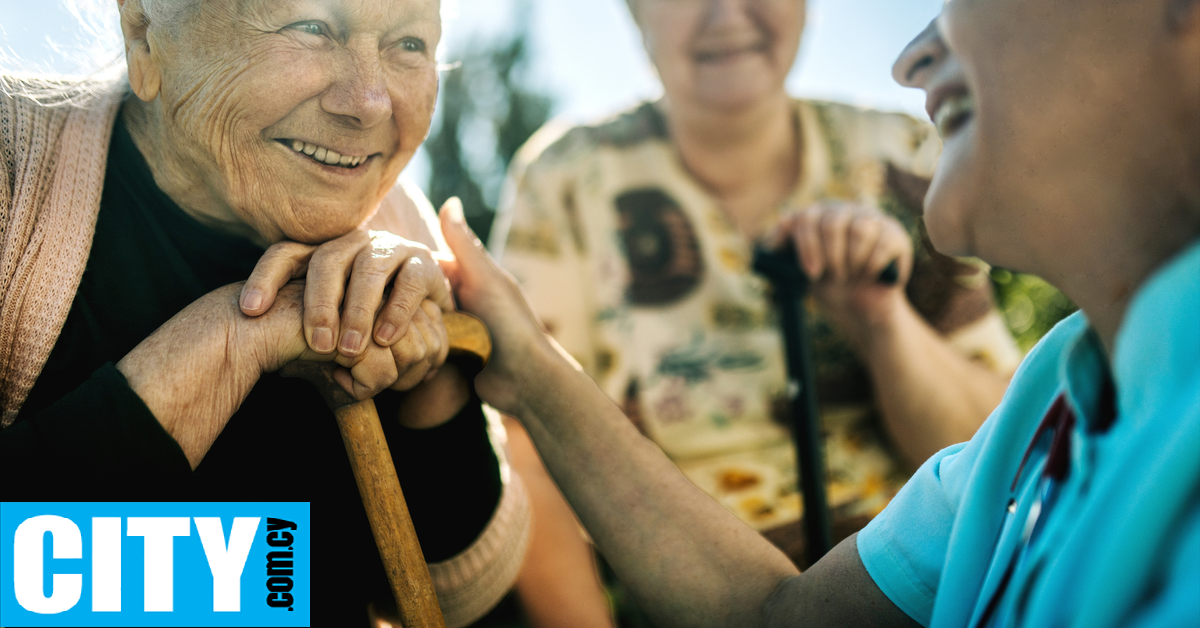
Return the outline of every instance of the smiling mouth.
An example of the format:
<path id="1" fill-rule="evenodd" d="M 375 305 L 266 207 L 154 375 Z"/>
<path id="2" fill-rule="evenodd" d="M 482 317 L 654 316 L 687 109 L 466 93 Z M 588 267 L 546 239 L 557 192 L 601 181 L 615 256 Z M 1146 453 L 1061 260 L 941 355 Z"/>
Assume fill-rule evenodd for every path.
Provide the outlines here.
<path id="1" fill-rule="evenodd" d="M 342 155 L 330 149 L 298 140 L 280 139 L 276 141 L 292 150 L 299 155 L 306 157 L 320 164 L 350 169 L 355 168 L 369 160 L 371 156 L 356 156 Z"/>
<path id="2" fill-rule="evenodd" d="M 944 99 L 940 104 L 934 114 L 933 121 L 939 134 L 943 139 L 947 139 L 965 126 L 973 116 L 975 109 L 974 99 L 972 95 L 964 92 Z"/>
<path id="3" fill-rule="evenodd" d="M 695 58 L 698 62 L 705 63 L 717 63 L 729 60 L 745 54 L 759 54 L 767 52 L 767 46 L 765 43 L 745 47 L 716 50 L 702 51 L 695 53 Z"/>

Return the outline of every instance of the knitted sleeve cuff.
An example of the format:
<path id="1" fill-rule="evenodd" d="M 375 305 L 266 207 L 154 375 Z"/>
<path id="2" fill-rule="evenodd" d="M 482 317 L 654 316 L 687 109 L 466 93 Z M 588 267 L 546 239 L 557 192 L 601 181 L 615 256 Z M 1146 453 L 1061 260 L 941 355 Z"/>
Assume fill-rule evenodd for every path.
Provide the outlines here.
<path id="1" fill-rule="evenodd" d="M 429 564 L 429 569 L 444 617 L 447 628 L 460 628 L 480 619 L 495 606 L 514 585 L 522 565 L 531 537 L 531 506 L 528 493 L 517 475 L 512 473 L 503 488 L 501 498 L 495 513 L 478 539 L 459 554 L 445 561 Z"/>

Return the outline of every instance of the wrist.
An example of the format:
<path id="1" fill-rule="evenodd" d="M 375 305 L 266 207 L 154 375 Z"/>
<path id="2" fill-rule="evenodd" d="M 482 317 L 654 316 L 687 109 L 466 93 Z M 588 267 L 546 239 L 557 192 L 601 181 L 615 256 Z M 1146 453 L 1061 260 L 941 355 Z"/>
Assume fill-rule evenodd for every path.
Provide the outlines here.
<path id="1" fill-rule="evenodd" d="M 873 352 L 879 347 L 891 342 L 902 333 L 906 323 L 918 316 L 902 290 L 892 290 L 877 302 L 873 308 L 864 312 L 858 323 L 858 344 L 861 350 L 868 354 Z"/>
<path id="2" fill-rule="evenodd" d="M 247 359 L 250 354 L 244 344 L 238 342 L 234 314 L 237 308 L 235 292 L 226 287 L 207 295 L 189 306 L 165 323 L 118 362 L 117 368 L 125 377 L 131 389 L 139 396 L 167 433 L 177 441 L 194 469 L 225 424 L 257 380 L 260 373 Z"/>
<path id="3" fill-rule="evenodd" d="M 424 382 L 406 393 L 401 394 L 396 416 L 400 425 L 412 429 L 429 429 L 443 424 L 459 414 L 471 399 L 471 390 L 462 368 L 451 359 L 446 362 L 429 381 Z"/>
<path id="4" fill-rule="evenodd" d="M 288 284 L 280 289 L 269 311 L 257 317 L 249 317 L 242 313 L 238 301 L 242 284 L 238 283 L 221 290 L 237 288 L 231 291 L 227 352 L 231 360 L 236 362 L 239 370 L 253 371 L 256 377 L 263 374 L 276 371 L 289 363 L 299 359 L 318 361 L 330 361 L 334 356 L 322 356 L 310 350 L 304 337 L 303 326 L 303 294 L 304 288 L 302 284 Z"/>
<path id="5" fill-rule="evenodd" d="M 520 362 L 523 367 L 514 387 L 518 394 L 516 409 L 512 414 L 521 418 L 542 416 L 546 404 L 550 403 L 579 378 L 591 381 L 577 361 L 551 337 L 545 335 L 545 341 L 533 343 L 528 353 Z"/>

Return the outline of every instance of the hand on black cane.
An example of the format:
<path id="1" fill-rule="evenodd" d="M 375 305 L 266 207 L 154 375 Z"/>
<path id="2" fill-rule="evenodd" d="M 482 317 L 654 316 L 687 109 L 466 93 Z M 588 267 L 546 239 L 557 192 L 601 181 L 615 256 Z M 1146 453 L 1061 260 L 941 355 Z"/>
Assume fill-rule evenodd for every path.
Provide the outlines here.
<path id="1" fill-rule="evenodd" d="M 913 250 L 910 235 L 898 221 L 877 209 L 859 204 L 825 201 L 803 210 L 786 215 L 767 237 L 765 243 L 768 248 L 776 249 L 790 241 L 796 250 L 801 268 L 810 281 L 810 289 L 824 313 L 850 341 L 861 348 L 867 346 L 875 331 L 888 324 L 899 309 L 907 306 L 904 288 L 912 270 Z"/>

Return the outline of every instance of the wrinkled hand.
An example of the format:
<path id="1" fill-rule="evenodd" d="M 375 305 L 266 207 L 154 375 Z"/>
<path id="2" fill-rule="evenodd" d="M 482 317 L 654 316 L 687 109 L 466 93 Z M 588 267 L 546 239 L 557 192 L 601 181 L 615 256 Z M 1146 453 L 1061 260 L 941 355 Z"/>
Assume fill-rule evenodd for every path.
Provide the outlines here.
<path id="1" fill-rule="evenodd" d="M 433 377 L 447 357 L 449 343 L 441 312 L 455 308 L 448 284 L 427 247 L 387 232 L 359 230 L 318 246 L 283 241 L 268 248 L 245 285 L 239 300 L 242 313 L 254 318 L 271 310 L 281 287 L 293 279 L 304 278 L 303 311 L 303 337 L 308 347 L 317 354 L 334 357 L 341 367 L 333 376 L 357 399 L 366 399 L 384 388 L 406 391 Z M 357 359 L 376 347 L 390 348 L 391 365 L 384 365 L 375 351 L 369 368 Z M 351 362 L 360 366 L 358 372 L 345 366 Z"/>
<path id="2" fill-rule="evenodd" d="M 513 279 L 495 263 L 464 220 L 461 204 L 457 198 L 450 198 L 440 212 L 441 230 L 455 258 L 442 260 L 442 267 L 454 287 L 461 309 L 483 319 L 492 335 L 493 353 L 486 367 L 475 379 L 475 388 L 480 397 L 499 410 L 514 415 L 520 415 L 524 394 L 544 391 L 544 378 L 548 368 L 577 368 L 572 361 L 542 329 Z"/>
<path id="3" fill-rule="evenodd" d="M 802 268 L 811 281 L 812 292 L 831 319 L 852 341 L 860 341 L 875 328 L 888 322 L 898 307 L 903 306 L 905 298 L 903 289 L 912 270 L 913 250 L 909 235 L 898 221 L 875 208 L 857 204 L 826 201 L 784 217 L 767 238 L 767 245 L 775 249 L 788 239 L 794 244 Z M 880 274 L 894 260 L 897 264 L 900 278 L 893 286 L 878 282 Z"/>
<path id="4" fill-rule="evenodd" d="M 295 361 L 321 362 L 336 366 L 333 374 L 338 383 L 358 400 L 370 398 L 393 385 L 398 379 L 398 368 L 392 349 L 371 342 L 357 355 L 349 357 L 336 353 L 318 353 L 307 345 L 302 325 L 308 288 L 302 281 L 292 281 L 283 286 L 275 293 L 273 307 L 264 315 L 257 317 L 241 317 L 237 323 L 238 344 L 253 348 L 253 354 L 258 356 L 257 365 L 259 373 L 274 372 Z M 237 294 L 244 294 L 244 287 L 234 284 L 231 288 Z"/>

